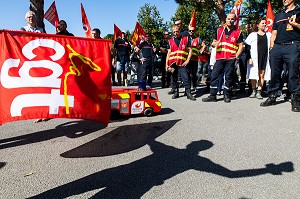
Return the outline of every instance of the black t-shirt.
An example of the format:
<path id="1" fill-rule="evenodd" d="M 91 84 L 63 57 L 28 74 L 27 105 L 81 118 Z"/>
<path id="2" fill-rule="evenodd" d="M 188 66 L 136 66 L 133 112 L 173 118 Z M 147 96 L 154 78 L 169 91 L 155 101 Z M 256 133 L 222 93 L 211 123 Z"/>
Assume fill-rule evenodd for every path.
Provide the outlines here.
<path id="1" fill-rule="evenodd" d="M 66 30 L 65 31 L 61 31 L 55 34 L 61 35 L 72 36 L 74 36 L 74 35 Z"/>
<path id="2" fill-rule="evenodd" d="M 154 46 L 152 43 L 148 43 L 147 41 L 143 41 L 143 42 L 139 44 L 138 48 L 141 49 L 143 56 L 144 57 L 147 59 L 148 58 L 152 58 L 155 54 L 153 50 Z"/>
<path id="3" fill-rule="evenodd" d="M 123 40 L 122 38 L 118 38 L 115 42 L 114 47 L 117 51 L 117 61 L 122 61 L 129 60 L 131 47 L 130 42 L 129 44 L 128 40 Z"/>
<path id="4" fill-rule="evenodd" d="M 286 19 L 291 16 L 296 14 L 298 16 L 300 13 L 300 7 L 297 6 L 296 8 L 286 13 L 284 12 L 280 13 L 277 15 L 276 15 L 273 26 L 273 30 L 277 30 L 277 33 L 276 38 L 274 42 L 278 44 L 281 43 L 289 42 L 294 41 L 300 41 L 300 30 L 290 25 Z"/>

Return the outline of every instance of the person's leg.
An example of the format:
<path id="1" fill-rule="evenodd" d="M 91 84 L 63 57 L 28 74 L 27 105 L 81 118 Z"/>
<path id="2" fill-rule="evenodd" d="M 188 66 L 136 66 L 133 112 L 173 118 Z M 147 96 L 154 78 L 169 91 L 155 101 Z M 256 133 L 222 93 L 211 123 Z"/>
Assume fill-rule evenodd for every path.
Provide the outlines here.
<path id="1" fill-rule="evenodd" d="M 263 99 L 263 97 L 261 95 L 262 89 L 264 84 L 264 80 L 265 70 L 259 70 L 259 76 L 258 85 L 257 92 L 255 97 L 258 99 Z"/>
<path id="2" fill-rule="evenodd" d="M 117 61 L 117 66 L 116 64 L 117 69 L 116 67 L 117 72 L 117 76 L 118 86 L 121 86 L 122 85 L 121 80 L 122 69 L 121 62 Z"/>
<path id="3" fill-rule="evenodd" d="M 257 80 L 256 79 L 252 79 L 250 80 L 252 91 L 251 95 L 248 97 L 252 98 L 255 98 L 256 94 L 256 90 Z"/>
<path id="4" fill-rule="evenodd" d="M 191 93 L 191 85 L 190 76 L 186 67 L 178 67 L 179 74 L 181 75 L 183 82 L 183 83 L 188 100 L 189 99 L 193 101 L 197 100 L 196 99 Z"/>

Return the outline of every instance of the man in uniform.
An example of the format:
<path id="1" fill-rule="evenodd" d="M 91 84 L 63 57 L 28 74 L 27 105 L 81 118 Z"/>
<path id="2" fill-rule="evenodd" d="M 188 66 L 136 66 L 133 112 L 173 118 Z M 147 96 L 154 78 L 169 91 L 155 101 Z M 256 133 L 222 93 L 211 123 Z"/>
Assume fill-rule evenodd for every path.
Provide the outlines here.
<path id="1" fill-rule="evenodd" d="M 174 95 L 173 93 L 172 99 L 175 99 L 179 97 L 178 76 L 179 73 L 181 77 L 186 91 L 187 97 L 189 99 L 193 101 L 197 100 L 196 99 L 191 93 L 190 77 L 186 67 L 188 64 L 191 58 L 192 54 L 192 50 L 189 43 L 188 38 L 187 36 L 181 36 L 180 33 L 180 28 L 176 25 L 172 27 L 172 32 L 173 30 L 174 37 L 169 40 L 168 48 L 168 52 L 166 60 L 166 70 L 168 71 L 171 66 L 172 70 L 172 90 L 174 90 Z"/>
<path id="2" fill-rule="evenodd" d="M 293 95 L 292 98 L 292 111 L 296 112 L 300 112 L 300 94 L 299 73 L 298 62 L 300 47 L 300 27 L 299 20 L 300 8 L 295 5 L 295 0 L 283 0 L 283 4 L 285 8 L 285 12 L 280 13 L 275 17 L 271 39 L 270 51 L 271 78 L 268 90 L 268 99 L 260 104 L 262 106 L 268 106 L 276 104 L 277 91 L 278 91 L 280 85 L 280 81 L 281 73 L 283 68 L 283 64 L 286 64 L 289 75 L 288 81 L 288 85 L 289 89 Z"/>
<path id="3" fill-rule="evenodd" d="M 153 74 L 154 58 L 156 55 L 156 53 L 158 50 L 151 41 L 152 35 L 151 33 L 146 33 L 145 38 L 145 40 L 141 43 L 140 43 L 136 49 L 137 52 L 141 51 L 142 54 L 142 58 L 139 59 L 142 61 L 142 64 L 139 70 L 139 76 L 138 74 L 139 80 L 145 80 L 151 88 L 153 78 Z M 148 79 L 147 77 L 148 75 Z"/>
<path id="4" fill-rule="evenodd" d="M 201 99 L 204 102 L 216 102 L 217 88 L 218 78 L 220 74 L 224 71 L 225 75 L 224 90 L 224 102 L 228 103 L 231 102 L 232 88 L 233 77 L 234 75 L 235 63 L 242 51 L 243 47 L 243 39 L 242 35 L 241 30 L 235 27 L 234 23 L 236 20 L 236 15 L 231 13 L 226 16 L 226 26 L 218 28 L 216 36 L 212 44 L 213 47 L 216 47 L 216 62 L 213 68 L 211 76 L 210 95 L 206 98 Z"/>
<path id="5" fill-rule="evenodd" d="M 129 68 L 130 56 L 131 46 L 127 38 L 128 31 L 127 30 L 123 30 L 125 31 L 122 31 L 122 36 L 115 41 L 114 46 L 113 63 L 115 64 L 116 61 L 116 65 L 117 77 L 118 85 L 121 86 L 122 84 L 121 79 L 122 71 L 123 73 L 123 85 L 127 84 L 127 73 Z M 115 56 L 116 58 L 118 60 L 115 60 Z"/>
<path id="6" fill-rule="evenodd" d="M 189 42 L 191 46 L 192 50 L 192 56 L 190 61 L 188 65 L 189 72 L 191 77 L 191 81 L 193 90 L 196 91 L 197 83 L 197 78 L 198 60 L 198 56 L 204 51 L 205 47 L 206 47 L 204 42 L 198 37 L 195 36 L 195 27 L 189 27 Z"/>
<path id="7" fill-rule="evenodd" d="M 160 43 L 160 49 L 161 61 L 160 65 L 162 73 L 162 77 L 161 80 L 162 84 L 162 88 L 168 87 L 170 86 L 170 82 L 171 74 L 165 70 L 166 64 L 165 66 L 166 62 L 167 51 L 167 47 L 170 37 L 170 35 L 168 31 L 165 31 L 164 34 L 164 38 Z"/>

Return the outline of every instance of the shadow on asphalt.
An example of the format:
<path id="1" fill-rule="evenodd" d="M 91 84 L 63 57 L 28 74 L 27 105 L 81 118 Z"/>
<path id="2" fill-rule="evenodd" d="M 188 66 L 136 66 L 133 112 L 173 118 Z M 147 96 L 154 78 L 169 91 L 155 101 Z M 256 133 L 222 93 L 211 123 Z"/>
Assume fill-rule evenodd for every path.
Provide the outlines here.
<path id="1" fill-rule="evenodd" d="M 0 169 L 6 165 L 6 163 L 4 162 L 0 162 Z"/>
<path id="2" fill-rule="evenodd" d="M 285 162 L 278 165 L 272 164 L 268 164 L 264 167 L 260 168 L 240 170 L 233 171 L 218 164 L 205 157 L 200 157 L 199 152 L 210 148 L 214 145 L 211 141 L 205 140 L 194 141 L 189 144 L 183 149 L 179 149 L 154 140 L 147 143 L 152 151 L 152 154 L 143 158 L 124 165 L 119 166 L 106 169 L 65 184 L 49 190 L 32 197 L 30 198 L 65 198 L 97 190 L 97 193 L 90 198 L 98 198 L 139 199 L 152 188 L 163 184 L 167 180 L 177 175 L 185 172 L 189 170 L 193 170 L 201 172 L 206 172 L 229 178 L 242 178 L 256 176 L 266 174 L 281 175 L 283 171 L 287 172 L 291 172 L 294 170 L 292 162 Z"/>
<path id="3" fill-rule="evenodd" d="M 80 121 L 75 121 L 67 122 L 57 126 L 53 129 L 37 132 L 33 133 L 5 139 L 0 140 L 0 149 L 8 148 L 34 143 L 45 141 L 56 138 L 64 136 L 71 138 L 77 138 L 105 128 L 106 126 L 100 123 L 91 121 L 83 120 L 78 120 Z"/>
<path id="4" fill-rule="evenodd" d="M 121 126 L 110 132 L 100 137 L 80 146 L 76 148 L 61 154 L 62 157 L 71 158 L 97 157 L 113 155 L 124 153 L 140 148 L 152 141 L 167 131 L 175 125 L 179 120 L 172 120 L 168 121 L 158 122 L 143 124 L 127 125 Z"/>

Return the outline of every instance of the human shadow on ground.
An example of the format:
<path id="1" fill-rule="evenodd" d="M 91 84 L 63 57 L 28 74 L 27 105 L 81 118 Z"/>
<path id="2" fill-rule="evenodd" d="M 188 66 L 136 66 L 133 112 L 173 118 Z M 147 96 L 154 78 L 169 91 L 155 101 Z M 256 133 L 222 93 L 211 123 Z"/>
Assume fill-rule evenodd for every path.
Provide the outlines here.
<path id="1" fill-rule="evenodd" d="M 100 123 L 91 121 L 83 120 L 79 120 L 77 121 L 73 121 L 64 123 L 55 127 L 55 129 L 51 129 L 43 131 L 33 133 L 19 136 L 3 139 L 0 140 L 0 149 L 8 148 L 34 143 L 45 141 L 64 136 L 71 138 L 77 138 L 105 128 L 106 126 Z"/>
<path id="2" fill-rule="evenodd" d="M 131 151 L 140 148 L 161 135 L 167 131 L 176 124 L 179 120 L 171 120 L 169 121 L 158 122 L 142 124 L 127 125 L 121 126 L 110 132 L 102 136 L 80 146 L 61 154 L 62 157 L 71 158 L 97 157 L 114 155 Z"/>
<path id="3" fill-rule="evenodd" d="M 204 150 L 210 149 L 213 145 L 212 141 L 204 140 L 194 141 L 187 145 L 185 149 L 179 149 L 154 140 L 148 143 L 148 144 L 152 152 L 152 154 L 143 158 L 124 165 L 106 169 L 49 190 L 32 197 L 30 198 L 65 198 L 96 190 L 98 192 L 90 198 L 98 198 L 139 199 L 152 188 L 163 184 L 167 180 L 177 175 L 190 170 L 195 170 L 201 172 L 206 172 L 228 178 L 242 178 L 256 176 L 266 174 L 281 175 L 283 171 L 290 172 L 294 170 L 292 162 L 285 162 L 278 165 L 272 164 L 267 164 L 266 167 L 260 168 L 239 170 L 233 171 L 218 164 L 205 157 L 200 156 L 198 153 Z"/>
<path id="4" fill-rule="evenodd" d="M 0 162 L 0 169 L 6 165 L 6 163 L 4 162 Z"/>

